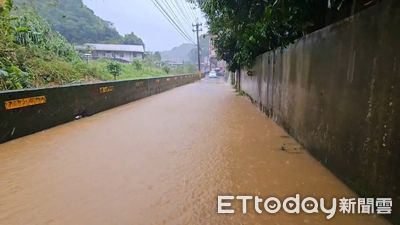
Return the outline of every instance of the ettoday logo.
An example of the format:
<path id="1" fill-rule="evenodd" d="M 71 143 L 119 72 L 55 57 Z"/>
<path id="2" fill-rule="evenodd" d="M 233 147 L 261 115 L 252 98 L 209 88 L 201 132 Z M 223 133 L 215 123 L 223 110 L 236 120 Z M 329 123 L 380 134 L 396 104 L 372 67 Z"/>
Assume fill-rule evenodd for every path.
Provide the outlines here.
<path id="1" fill-rule="evenodd" d="M 288 197 L 281 201 L 281 200 L 275 197 L 269 197 L 265 199 L 258 196 L 218 196 L 218 214 L 232 214 L 236 213 L 236 209 L 232 208 L 232 201 L 239 201 L 241 204 L 241 212 L 247 215 L 249 206 L 253 201 L 254 211 L 260 214 L 264 213 L 275 214 L 283 210 L 285 213 L 292 214 L 299 214 L 303 212 L 307 214 L 324 213 L 327 220 L 332 219 L 338 211 L 344 214 L 374 214 L 372 213 L 381 214 L 391 214 L 392 210 L 392 199 L 388 198 L 341 198 L 338 202 L 337 198 L 333 198 L 328 202 L 323 198 L 317 199 L 313 197 L 309 197 L 301 198 L 300 194 L 297 194 L 293 197 Z"/>

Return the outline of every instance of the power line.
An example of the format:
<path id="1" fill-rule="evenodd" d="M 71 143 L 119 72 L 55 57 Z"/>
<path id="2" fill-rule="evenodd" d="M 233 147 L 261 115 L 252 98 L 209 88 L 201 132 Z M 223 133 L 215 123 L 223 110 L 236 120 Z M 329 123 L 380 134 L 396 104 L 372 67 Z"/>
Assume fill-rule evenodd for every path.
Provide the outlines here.
<path id="1" fill-rule="evenodd" d="M 191 37 L 188 33 L 183 27 L 183 23 L 181 22 L 177 16 L 169 3 L 164 1 L 162 2 L 158 0 L 154 0 L 156 5 L 162 12 L 170 22 L 171 23 L 172 23 L 175 28 L 178 29 L 180 34 L 184 36 L 184 38 L 193 43 L 194 43 L 193 39 Z"/>
<path id="2" fill-rule="evenodd" d="M 155 6 L 160 12 L 174 28 L 184 39 L 188 39 L 187 38 L 179 28 L 171 19 L 161 7 L 157 1 L 157 3 L 153 0 L 151 0 L 152 2 Z"/>
<path id="3" fill-rule="evenodd" d="M 190 26 L 198 21 L 193 17 L 193 15 L 190 11 L 190 9 L 188 9 L 188 5 L 186 0 L 174 0 L 175 4 L 178 8 L 180 12 L 180 15 L 183 16 L 185 22 L 186 21 L 191 20 L 188 25 L 189 25 L 190 29 L 193 28 Z"/>
<path id="4" fill-rule="evenodd" d="M 151 0 L 156 7 L 161 13 L 170 23 L 183 38 L 195 44 L 193 40 L 186 34 L 176 22 L 165 9 L 158 1 L 159 0 Z"/>
<path id="5" fill-rule="evenodd" d="M 181 15 L 183 15 L 185 20 L 189 19 L 193 19 L 190 14 L 188 10 L 187 9 L 183 3 L 182 5 L 182 0 L 175 0 L 174 1 L 175 3 L 178 7 L 181 13 Z M 189 24 L 190 26 L 190 24 L 195 22 L 195 20 L 192 20 Z M 185 0 L 183 0 L 183 1 L 187 1 Z"/>
<path id="6" fill-rule="evenodd" d="M 164 1 L 164 8 L 161 3 L 156 0 L 156 1 L 160 6 L 162 9 L 173 22 L 176 25 L 186 38 L 188 40 L 192 42 L 194 42 L 190 35 L 188 33 L 183 27 L 183 25 L 182 23 L 176 15 L 174 11 L 168 3 L 167 1 L 166 6 Z M 169 13 L 168 11 L 169 9 Z"/>
<path id="7" fill-rule="evenodd" d="M 188 9 L 190 14 L 191 14 L 194 21 L 197 22 L 198 17 L 196 15 L 193 11 L 194 11 L 191 5 L 192 4 L 189 4 L 186 0 L 182 0 L 184 1 L 186 6 Z"/>
<path id="8" fill-rule="evenodd" d="M 171 3 L 167 0 L 163 0 L 164 4 L 171 14 L 173 18 L 174 18 L 176 23 L 178 23 L 178 25 L 180 25 L 186 36 L 188 36 L 193 42 L 193 39 L 191 37 L 190 32 L 187 32 L 187 30 L 184 25 L 184 24 L 181 19 L 178 15 L 180 14 L 175 12 L 177 11 L 177 10 L 176 6 Z M 184 19 L 183 21 L 185 21 Z"/>
<path id="9" fill-rule="evenodd" d="M 196 19 L 191 12 L 190 6 L 189 5 L 187 1 L 187 0 L 176 0 L 180 2 L 181 2 L 182 5 L 182 7 L 184 10 L 188 18 L 191 18 L 193 24 L 194 23 L 196 22 Z M 183 1 L 183 4 L 182 2 Z"/>

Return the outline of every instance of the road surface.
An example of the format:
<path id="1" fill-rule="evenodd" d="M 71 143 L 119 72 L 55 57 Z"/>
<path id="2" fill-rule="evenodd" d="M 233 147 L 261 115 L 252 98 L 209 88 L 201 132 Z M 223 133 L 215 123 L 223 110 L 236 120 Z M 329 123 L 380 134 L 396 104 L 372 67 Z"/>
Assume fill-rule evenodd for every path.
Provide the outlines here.
<path id="1" fill-rule="evenodd" d="M 302 213 L 298 215 L 278 214 L 257 214 L 249 206 L 249 213 L 243 216 L 239 210 L 233 215 L 217 215 L 217 195 L 252 195 L 286 197 L 299 193 L 303 196 L 328 197 L 352 197 L 354 193 L 305 151 L 279 127 L 257 110 L 247 98 L 238 95 L 226 84 L 220 80 L 207 79 L 202 81 L 128 104 L 111 110 L 0 145 L 0 225 L 22 224 L 114 225 L 222 225 L 226 224 L 299 225 L 303 224 L 372 225 L 389 224 L 379 216 L 343 215 L 339 213 L 331 220 L 326 220 L 324 214 L 309 215 Z"/>

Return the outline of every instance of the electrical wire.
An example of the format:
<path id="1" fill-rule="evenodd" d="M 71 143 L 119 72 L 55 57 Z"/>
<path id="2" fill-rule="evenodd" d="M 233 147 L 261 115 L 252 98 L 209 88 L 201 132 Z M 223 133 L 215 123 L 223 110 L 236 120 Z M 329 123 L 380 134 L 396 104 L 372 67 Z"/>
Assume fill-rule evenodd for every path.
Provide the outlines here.
<path id="1" fill-rule="evenodd" d="M 155 6 L 168 21 L 176 30 L 183 38 L 195 44 L 195 43 L 193 40 L 181 27 L 176 20 L 176 17 L 174 20 L 173 16 L 171 16 L 170 12 L 167 11 L 165 5 L 164 6 L 157 0 L 151 0 L 152 2 Z"/>

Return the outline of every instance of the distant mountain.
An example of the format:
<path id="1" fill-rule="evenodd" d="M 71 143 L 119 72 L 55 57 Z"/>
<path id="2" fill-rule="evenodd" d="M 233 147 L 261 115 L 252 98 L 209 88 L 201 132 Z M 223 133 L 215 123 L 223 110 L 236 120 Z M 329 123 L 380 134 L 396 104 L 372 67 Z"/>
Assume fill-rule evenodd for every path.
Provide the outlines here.
<path id="1" fill-rule="evenodd" d="M 163 61 L 183 62 L 183 61 L 197 64 L 197 46 L 193 44 L 183 44 L 179 46 L 172 49 L 168 51 L 161 52 L 161 56 Z M 209 35 L 202 35 L 200 38 L 201 58 L 202 62 L 205 56 L 206 58 L 209 54 L 210 43 L 210 39 Z"/>
<path id="2" fill-rule="evenodd" d="M 106 42 L 113 43 L 117 43 L 130 42 L 132 45 L 132 40 L 136 40 L 136 42 L 140 43 L 141 39 L 132 34 L 129 35 L 125 38 L 120 35 L 110 22 L 106 21 L 95 15 L 93 11 L 86 6 L 81 0 L 13 0 L 17 10 L 17 12 L 26 8 L 32 8 L 51 25 L 53 29 L 57 31 L 65 37 L 69 42 L 77 44 L 90 43 L 102 43 Z"/>
<path id="3" fill-rule="evenodd" d="M 196 46 L 192 44 L 183 44 L 170 50 L 161 52 L 161 57 L 163 61 L 183 62 L 184 61 L 186 62 L 193 61 L 191 58 L 190 54 L 192 50 L 196 49 Z"/>

